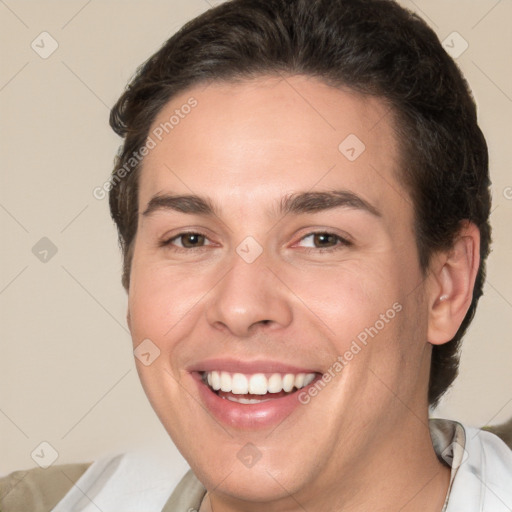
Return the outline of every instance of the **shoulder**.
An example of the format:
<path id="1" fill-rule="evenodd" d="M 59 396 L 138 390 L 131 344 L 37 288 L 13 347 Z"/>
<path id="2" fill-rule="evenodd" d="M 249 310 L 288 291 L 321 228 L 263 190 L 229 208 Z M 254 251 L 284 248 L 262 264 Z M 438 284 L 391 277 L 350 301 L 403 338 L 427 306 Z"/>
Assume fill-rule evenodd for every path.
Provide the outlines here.
<path id="1" fill-rule="evenodd" d="M 130 450 L 126 452 L 107 455 L 95 461 L 80 478 L 76 485 L 71 488 L 52 510 L 52 512 L 68 512 L 72 510 L 79 510 L 85 512 L 131 512 L 135 510 L 143 510 L 147 512 L 161 512 L 173 490 L 182 478 L 185 471 L 189 469 L 185 460 L 181 461 L 170 447 L 156 446 Z"/>
<path id="2" fill-rule="evenodd" d="M 512 418 L 506 422 L 502 424 L 493 426 L 486 426 L 482 429 L 491 432 L 495 434 L 499 437 L 512 449 Z"/>
<path id="3" fill-rule="evenodd" d="M 206 493 L 206 489 L 193 473 L 190 469 L 183 477 L 176 487 L 161 512 L 167 512 L 199 510 L 201 506 L 201 503 Z"/>
<path id="4" fill-rule="evenodd" d="M 77 480 L 82 476 L 92 463 L 88 462 L 52 466 L 45 469 L 37 467 L 26 470 L 16 471 L 0 478 L 0 511 L 5 512 L 46 512 L 54 507 L 68 492 Z"/>
<path id="5" fill-rule="evenodd" d="M 449 502 L 454 510 L 463 510 L 470 511 L 474 510 L 494 512 L 508 511 L 512 510 L 512 452 L 502 439 L 493 433 L 477 428 L 462 425 L 465 437 L 462 456 L 453 483 Z M 447 509 L 451 512 L 452 508 Z"/>
<path id="6" fill-rule="evenodd" d="M 471 453 L 475 453 L 479 455 L 475 458 L 480 462 L 486 477 L 503 477 L 506 481 L 508 488 L 512 494 L 512 451 L 501 437 L 489 431 L 473 427 L 464 427 L 467 439 L 466 443 L 469 460 Z"/>

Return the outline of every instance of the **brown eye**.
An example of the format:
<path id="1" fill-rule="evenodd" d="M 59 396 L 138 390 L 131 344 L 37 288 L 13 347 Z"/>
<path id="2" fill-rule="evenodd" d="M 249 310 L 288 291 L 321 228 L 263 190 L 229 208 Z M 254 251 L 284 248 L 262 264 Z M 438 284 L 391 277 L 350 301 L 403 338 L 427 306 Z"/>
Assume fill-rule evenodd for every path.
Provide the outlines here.
<path id="1" fill-rule="evenodd" d="M 172 238 L 161 242 L 160 246 L 165 246 L 177 251 L 191 249 L 199 249 L 211 244 L 212 243 L 207 243 L 208 241 L 207 237 L 202 234 L 194 232 L 183 232 Z"/>
<path id="2" fill-rule="evenodd" d="M 182 239 L 182 243 L 183 247 L 199 247 L 203 245 L 204 245 L 205 240 L 204 236 L 199 234 L 200 233 L 187 233 L 179 237 Z"/>
<path id="3" fill-rule="evenodd" d="M 335 235 L 327 233 L 317 233 L 313 234 L 313 243 L 318 247 L 331 247 L 336 245 L 339 238 Z"/>
<path id="4" fill-rule="evenodd" d="M 174 240 L 181 240 L 181 247 L 187 248 L 202 247 L 205 242 L 205 238 L 203 235 L 196 233 L 186 233 L 178 236 Z"/>
<path id="5" fill-rule="evenodd" d="M 351 245 L 349 241 L 335 234 L 327 232 L 316 232 L 308 234 L 301 239 L 301 245 L 309 250 L 316 249 L 333 249 L 333 250 Z"/>

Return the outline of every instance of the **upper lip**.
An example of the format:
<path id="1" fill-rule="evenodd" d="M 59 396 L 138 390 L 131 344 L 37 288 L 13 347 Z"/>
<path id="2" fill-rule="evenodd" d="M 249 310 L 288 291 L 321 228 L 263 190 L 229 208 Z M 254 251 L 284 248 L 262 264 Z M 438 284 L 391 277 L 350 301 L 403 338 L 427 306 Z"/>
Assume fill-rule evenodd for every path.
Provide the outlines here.
<path id="1" fill-rule="evenodd" d="M 285 374 L 290 373 L 294 374 L 303 373 L 318 373 L 318 371 L 310 367 L 298 366 L 274 360 L 260 360 L 246 361 L 238 359 L 228 358 L 214 358 L 195 363 L 186 369 L 190 372 L 224 371 L 232 373 L 254 374 L 257 373 L 278 373 Z"/>

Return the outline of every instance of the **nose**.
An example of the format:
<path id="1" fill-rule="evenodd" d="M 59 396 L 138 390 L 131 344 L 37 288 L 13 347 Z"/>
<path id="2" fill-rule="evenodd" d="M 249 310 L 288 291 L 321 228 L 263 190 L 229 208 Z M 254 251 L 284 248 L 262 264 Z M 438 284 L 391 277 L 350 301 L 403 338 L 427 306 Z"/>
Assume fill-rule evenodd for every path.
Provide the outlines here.
<path id="1" fill-rule="evenodd" d="M 278 273 L 263 254 L 254 262 L 248 263 L 236 254 L 232 258 L 230 268 L 209 296 L 209 300 L 206 309 L 206 317 L 211 326 L 228 334 L 241 338 L 251 336 L 259 329 L 272 330 L 286 327 L 292 322 L 292 312 L 288 287 L 277 277 Z"/>

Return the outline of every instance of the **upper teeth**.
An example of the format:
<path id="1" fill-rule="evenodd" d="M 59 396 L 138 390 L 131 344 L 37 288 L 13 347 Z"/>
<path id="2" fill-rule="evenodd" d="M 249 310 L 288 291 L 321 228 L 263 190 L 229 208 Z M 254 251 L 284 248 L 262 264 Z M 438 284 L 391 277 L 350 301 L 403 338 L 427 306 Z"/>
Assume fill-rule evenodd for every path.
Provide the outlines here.
<path id="1" fill-rule="evenodd" d="M 252 394 L 263 395 L 267 393 L 277 393 L 281 391 L 290 392 L 294 387 L 298 389 L 306 386 L 312 382 L 316 375 L 315 373 L 283 374 L 276 373 L 272 374 L 268 377 L 262 373 L 247 375 L 240 373 L 231 374 L 223 371 L 212 371 L 203 373 L 203 377 L 214 390 L 220 390 L 237 394 Z"/>

